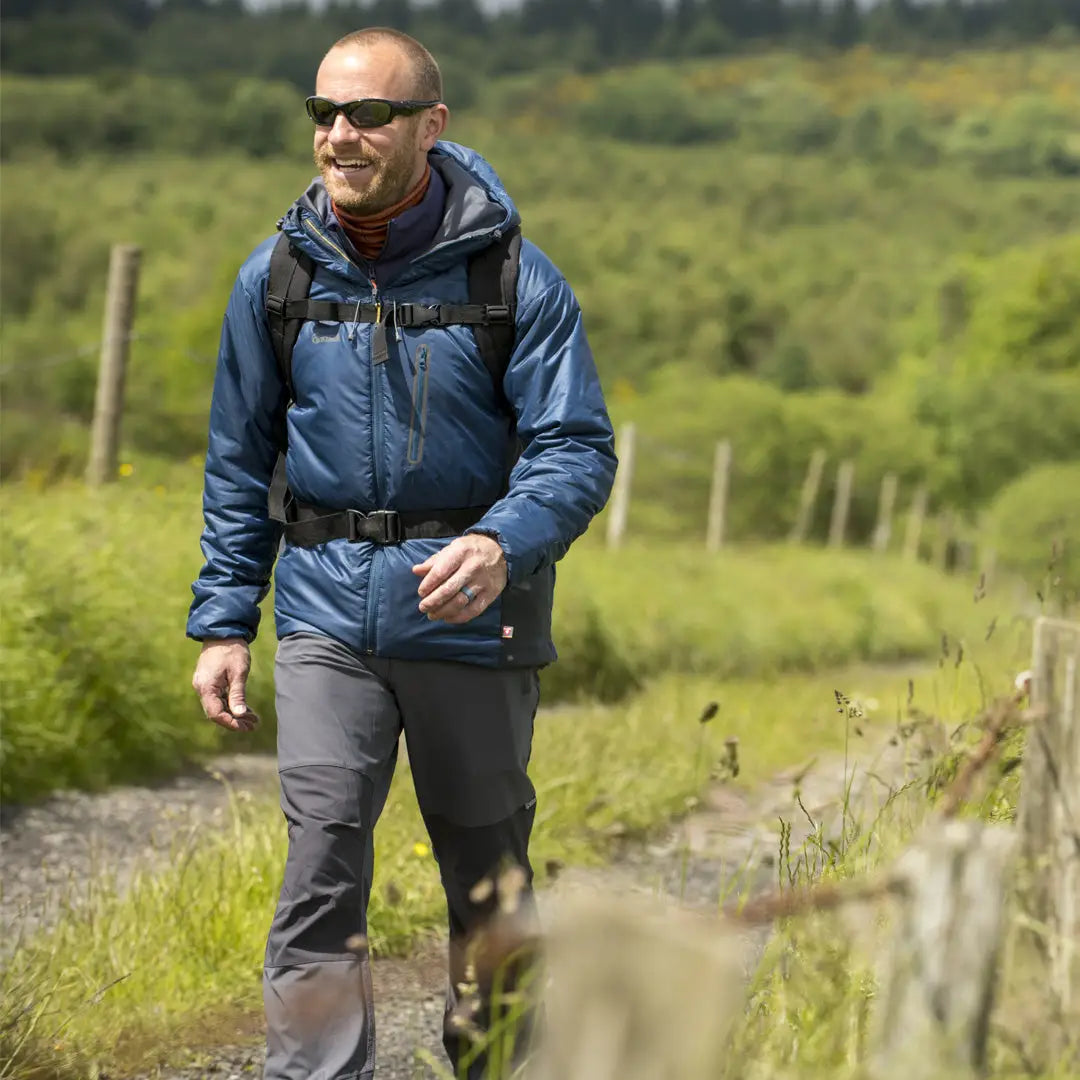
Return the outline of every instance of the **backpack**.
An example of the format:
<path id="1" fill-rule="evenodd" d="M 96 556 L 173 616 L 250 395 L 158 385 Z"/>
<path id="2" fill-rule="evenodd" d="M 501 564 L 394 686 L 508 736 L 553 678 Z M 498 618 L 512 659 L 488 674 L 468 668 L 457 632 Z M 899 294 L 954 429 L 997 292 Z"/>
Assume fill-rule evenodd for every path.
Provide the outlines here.
<path id="1" fill-rule="evenodd" d="M 315 267 L 310 256 L 293 246 L 287 235 L 281 233 L 271 253 L 266 301 L 267 320 L 274 352 L 290 405 L 295 401 L 292 374 L 292 354 L 304 320 L 374 324 L 373 363 L 378 364 L 388 359 L 387 331 L 402 327 L 471 325 L 483 363 L 490 374 L 499 406 L 512 417 L 512 409 L 502 388 L 514 345 L 516 324 L 516 296 L 521 239 L 520 227 L 516 227 L 496 234 L 495 242 L 471 256 L 468 263 L 468 303 L 430 306 L 413 303 L 360 304 L 332 301 L 314 301 L 308 298 Z M 290 499 L 285 476 L 285 456 L 283 448 L 276 463 L 269 494 L 270 517 L 283 522 Z M 286 443 L 284 430 L 281 436 L 282 448 Z"/>

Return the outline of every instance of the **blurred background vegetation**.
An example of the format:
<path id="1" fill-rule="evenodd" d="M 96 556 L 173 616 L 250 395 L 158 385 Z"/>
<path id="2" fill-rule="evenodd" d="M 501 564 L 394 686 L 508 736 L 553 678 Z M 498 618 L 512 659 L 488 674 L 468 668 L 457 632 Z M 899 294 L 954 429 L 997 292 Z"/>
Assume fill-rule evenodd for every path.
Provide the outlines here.
<path id="1" fill-rule="evenodd" d="M 326 45 L 358 25 L 393 24 L 420 36 L 443 61 L 453 137 L 492 161 L 521 209 L 527 234 L 550 254 L 578 292 L 615 421 L 635 421 L 640 442 L 629 533 L 641 542 L 703 539 L 714 441 L 728 437 L 735 448 L 727 537 L 737 544 L 784 540 L 791 532 L 809 456 L 820 446 L 830 458 L 809 539 L 824 539 L 837 460 L 856 462 L 849 540 L 863 544 L 872 533 L 882 476 L 897 473 L 902 513 L 916 485 L 997 550 L 1000 567 L 1075 597 L 1080 577 L 1080 10 L 1078 0 L 859 4 L 795 0 L 532 0 L 487 16 L 470 0 L 283 6 L 252 12 L 233 0 L 9 0 L 0 32 L 0 278 L 0 474 L 9 489 L 3 575 L 8 604 L 4 649 L 58 670 L 57 723 L 79 702 L 102 702 L 108 664 L 120 665 L 135 585 L 116 576 L 164 560 L 160 586 L 179 591 L 178 607 L 158 600 L 142 641 L 179 631 L 197 553 L 199 471 L 221 314 L 237 267 L 311 179 L 310 128 L 301 104 Z M 69 481 L 85 468 L 109 246 L 140 243 L 143 260 L 123 432 L 126 485 L 120 504 L 88 497 Z M 548 678 L 553 696 L 634 687 L 652 648 L 594 610 L 618 610 L 616 582 L 597 600 L 600 561 L 583 553 L 580 589 L 560 617 L 569 662 Z M 833 657 L 820 595 L 805 596 L 801 611 L 828 656 L 807 659 L 790 625 L 782 646 L 762 646 L 765 667 L 896 655 L 934 641 L 931 623 L 871 649 L 837 623 L 838 639 L 857 643 Z M 120 679 L 121 689 L 146 708 L 162 679 L 186 688 L 187 656 L 153 663 L 148 685 Z M 34 727 L 44 682 L 7 682 L 7 705 Z M 784 565 L 785 580 L 820 580 L 822 597 L 834 587 L 828 571 Z M 113 572 L 131 545 L 110 521 L 143 538 L 144 555 Z M 85 761 L 87 784 L 132 771 Z M 111 560 L 79 554 L 88 534 L 115 553 Z M 107 724 L 112 705 L 74 710 Z M 671 640 L 692 641 L 693 612 Z"/>
<path id="2" fill-rule="evenodd" d="M 833 671 L 851 661 L 890 666 L 857 676 L 898 721 L 937 660 L 929 707 L 954 727 L 1008 687 L 1028 648 L 1025 615 L 1069 609 L 1080 595 L 1080 0 L 527 0 L 487 15 L 475 0 L 286 3 L 255 11 L 233 0 L 6 0 L 0 20 L 0 392 L 1 800 L 33 801 L 56 789 L 148 780 L 237 743 L 206 723 L 188 686 L 197 645 L 181 641 L 190 580 L 198 573 L 201 465 L 221 314 L 238 266 L 311 179 L 310 126 L 301 106 L 326 46 L 359 25 L 395 25 L 420 37 L 443 62 L 454 137 L 488 157 L 520 206 L 527 234 L 552 256 L 578 293 L 615 422 L 636 424 L 639 447 L 626 546 L 606 550 L 601 519 L 561 566 L 555 629 L 562 660 L 543 674 L 547 713 L 536 755 L 546 814 L 537 861 L 598 858 L 589 807 L 605 796 L 604 820 L 643 829 L 680 812 L 702 787 L 701 703 L 722 700 L 720 736 L 737 734 L 756 780 L 791 757 L 835 749 L 847 736 L 835 708 Z M 169 876 L 141 878 L 130 904 L 111 893 L 33 947 L 7 977 L 2 1035 L 38 1021 L 23 999 L 47 1001 L 77 1052 L 107 1061 L 134 1030 L 148 1047 L 203 1044 L 209 956 L 217 998 L 256 1008 L 256 957 L 281 863 L 279 819 L 266 807 Z M 118 483 L 94 492 L 83 487 L 109 246 L 135 242 L 144 249 Z M 866 550 L 885 473 L 899 477 L 901 513 L 918 484 L 957 519 L 959 534 L 996 550 L 999 573 L 988 598 L 976 566 L 956 574 Z M 423 829 L 400 772 L 380 833 L 379 863 L 404 887 L 404 903 L 375 902 L 376 947 L 404 948 L 440 919 L 437 874 L 412 854 Z M 721 438 L 735 447 L 724 551 L 707 557 L 703 542 L 714 444 Z M 856 463 L 848 550 L 819 551 L 840 459 Z M 269 722 L 245 747 L 273 746 L 272 629 L 255 642 L 250 700 Z M 808 460 L 820 448 L 829 459 L 807 546 L 788 545 Z M 135 979 L 89 1010 L 85 993 L 132 969 Z M 805 1012 L 815 1033 L 832 1031 L 816 1004 Z"/>

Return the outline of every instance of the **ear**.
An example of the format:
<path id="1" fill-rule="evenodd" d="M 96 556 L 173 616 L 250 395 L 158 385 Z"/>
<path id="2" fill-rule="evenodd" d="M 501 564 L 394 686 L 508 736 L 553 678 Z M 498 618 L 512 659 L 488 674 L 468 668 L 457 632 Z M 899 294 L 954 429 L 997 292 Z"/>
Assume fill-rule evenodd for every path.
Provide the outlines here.
<path id="1" fill-rule="evenodd" d="M 419 131 L 420 139 L 419 148 L 425 152 L 430 151 L 441 137 L 446 129 L 449 119 L 449 109 L 443 104 L 438 104 L 425 112 Z"/>

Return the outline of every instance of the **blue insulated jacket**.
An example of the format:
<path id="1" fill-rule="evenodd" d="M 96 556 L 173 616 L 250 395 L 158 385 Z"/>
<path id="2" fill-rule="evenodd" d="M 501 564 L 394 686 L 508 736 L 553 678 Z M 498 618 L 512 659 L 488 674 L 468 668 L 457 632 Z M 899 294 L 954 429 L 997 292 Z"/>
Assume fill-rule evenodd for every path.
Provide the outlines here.
<path id="1" fill-rule="evenodd" d="M 390 547 L 338 539 L 313 547 L 281 545 L 281 525 L 268 517 L 267 497 L 288 400 L 273 352 L 264 308 L 273 237 L 254 250 L 239 272 L 225 315 L 210 414 L 204 495 L 203 567 L 195 583 L 187 633 L 191 638 L 254 637 L 276 556 L 275 615 L 278 636 L 306 630 L 333 636 L 365 654 L 408 659 L 447 659 L 491 666 L 544 664 L 556 658 L 550 634 L 554 565 L 607 501 L 616 467 L 612 431 L 576 299 L 566 281 L 538 248 L 524 240 L 521 249 L 514 350 L 503 383 L 523 449 L 505 487 L 507 449 L 513 428 L 468 326 L 402 328 L 389 336 L 390 359 L 372 365 L 372 325 L 305 322 L 293 353 L 294 402 L 287 410 L 287 477 L 296 499 L 334 509 L 419 511 L 491 506 L 472 530 L 496 537 L 508 562 L 509 587 L 483 614 L 461 626 L 430 620 L 418 610 L 418 578 L 410 569 L 451 541 L 414 539 Z M 464 303 L 468 301 L 467 258 L 520 220 L 491 166 L 471 150 L 443 141 L 431 152 L 432 184 L 424 204 L 391 223 L 386 252 L 374 266 L 362 262 L 340 229 L 320 179 L 291 207 L 280 226 L 316 263 L 311 299 L 344 302 Z"/>

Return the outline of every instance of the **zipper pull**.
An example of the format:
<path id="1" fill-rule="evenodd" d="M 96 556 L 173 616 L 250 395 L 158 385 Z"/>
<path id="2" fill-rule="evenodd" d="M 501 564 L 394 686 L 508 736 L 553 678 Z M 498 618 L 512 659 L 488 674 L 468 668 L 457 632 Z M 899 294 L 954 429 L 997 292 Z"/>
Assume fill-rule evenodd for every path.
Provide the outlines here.
<path id="1" fill-rule="evenodd" d="M 383 312 L 381 299 L 378 294 L 378 285 L 373 274 L 369 279 L 374 293 L 373 297 L 375 304 L 375 317 L 372 340 L 372 365 L 380 365 L 388 359 L 389 354 L 387 340 L 386 329 L 382 316 Z"/>

